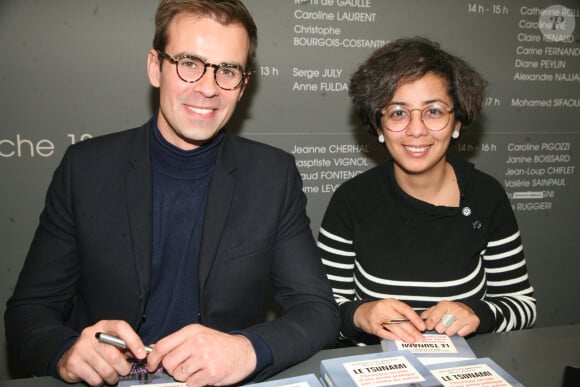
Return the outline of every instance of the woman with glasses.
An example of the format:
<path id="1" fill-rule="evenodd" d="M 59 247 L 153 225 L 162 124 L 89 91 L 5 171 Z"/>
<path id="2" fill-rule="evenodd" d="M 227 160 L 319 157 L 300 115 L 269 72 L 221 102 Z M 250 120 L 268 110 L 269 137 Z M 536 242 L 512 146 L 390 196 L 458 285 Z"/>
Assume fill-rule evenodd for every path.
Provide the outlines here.
<path id="1" fill-rule="evenodd" d="M 422 340 L 421 331 L 432 330 L 449 335 L 465 336 L 478 332 L 496 332 L 528 328 L 536 319 L 536 307 L 532 287 L 529 282 L 519 229 L 511 205 L 503 188 L 495 179 L 477 169 L 469 162 L 448 158 L 447 152 L 450 145 L 481 111 L 486 82 L 471 66 L 461 59 L 440 49 L 438 44 L 423 38 L 398 39 L 377 50 L 351 77 L 349 91 L 357 114 L 391 156 L 391 160 L 364 173 L 343 184 L 332 197 L 321 225 L 318 242 L 323 262 L 332 285 L 334 296 L 341 309 L 341 338 L 358 343 L 375 343 L 382 339 L 394 339 L 414 342 Z"/>

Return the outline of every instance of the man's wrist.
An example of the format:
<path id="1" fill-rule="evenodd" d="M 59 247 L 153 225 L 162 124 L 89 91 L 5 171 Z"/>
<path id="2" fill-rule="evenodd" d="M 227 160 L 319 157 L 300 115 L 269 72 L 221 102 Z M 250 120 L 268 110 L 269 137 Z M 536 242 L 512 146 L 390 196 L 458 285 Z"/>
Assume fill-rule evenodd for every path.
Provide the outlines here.
<path id="1" fill-rule="evenodd" d="M 60 348 L 55 352 L 51 358 L 46 370 L 46 374 L 48 375 L 62 380 L 59 370 L 58 366 L 59 362 L 62 357 L 74 344 L 77 340 L 79 336 L 73 336 L 64 341 Z"/>
<path id="2" fill-rule="evenodd" d="M 256 360 L 255 368 L 248 378 L 251 379 L 260 372 L 273 363 L 273 355 L 271 349 L 267 343 L 258 335 L 252 332 L 246 331 L 236 331 L 229 333 L 241 335 L 245 337 L 250 343 L 253 348 Z"/>

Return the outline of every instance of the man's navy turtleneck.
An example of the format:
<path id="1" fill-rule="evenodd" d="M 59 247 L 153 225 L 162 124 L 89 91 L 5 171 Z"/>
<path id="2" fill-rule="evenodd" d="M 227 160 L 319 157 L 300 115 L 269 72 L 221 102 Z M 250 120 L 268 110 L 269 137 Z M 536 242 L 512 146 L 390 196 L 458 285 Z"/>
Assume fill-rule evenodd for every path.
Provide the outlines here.
<path id="1" fill-rule="evenodd" d="M 144 320 L 138 331 L 144 343 L 153 343 L 164 337 L 189 324 L 199 322 L 199 300 L 198 261 L 208 188 L 223 136 L 222 131 L 210 142 L 190 151 L 181 150 L 166 141 L 155 126 L 151 138 L 151 152 L 153 191 L 153 246 L 151 286 Z"/>

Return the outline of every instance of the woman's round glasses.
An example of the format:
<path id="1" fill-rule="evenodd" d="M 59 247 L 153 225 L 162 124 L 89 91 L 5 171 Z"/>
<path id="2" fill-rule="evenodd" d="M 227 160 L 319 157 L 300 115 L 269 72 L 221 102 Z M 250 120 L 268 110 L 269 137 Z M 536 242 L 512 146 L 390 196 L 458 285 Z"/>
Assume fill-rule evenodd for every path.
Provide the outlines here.
<path id="1" fill-rule="evenodd" d="M 383 127 L 392 132 L 400 132 L 406 129 L 409 125 L 412 119 L 412 112 L 416 110 L 420 112 L 421 120 L 427 129 L 434 131 L 439 131 L 445 128 L 448 124 L 454 109 L 442 102 L 434 102 L 422 108 L 411 108 L 405 105 L 399 104 L 390 104 L 381 110 L 381 119 Z"/>
<path id="2" fill-rule="evenodd" d="M 220 88 L 226 90 L 233 90 L 240 87 L 245 77 L 249 77 L 252 72 L 244 72 L 241 66 L 234 64 L 223 63 L 219 64 L 215 64 L 209 63 L 197 57 L 190 55 L 182 55 L 174 57 L 160 50 L 156 50 L 162 57 L 174 63 L 176 66 L 177 75 L 184 81 L 190 83 L 196 82 L 203 77 L 208 67 L 214 68 L 214 77 L 215 81 Z"/>

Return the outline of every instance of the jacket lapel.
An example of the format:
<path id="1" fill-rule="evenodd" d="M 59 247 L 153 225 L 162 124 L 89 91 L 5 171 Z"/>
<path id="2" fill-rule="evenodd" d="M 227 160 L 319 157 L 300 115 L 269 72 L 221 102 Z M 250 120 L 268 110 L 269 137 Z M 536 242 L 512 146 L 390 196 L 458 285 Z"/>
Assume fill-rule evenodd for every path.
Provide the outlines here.
<path id="1" fill-rule="evenodd" d="M 230 211 L 232 199 L 236 186 L 236 177 L 235 173 L 236 167 L 234 150 L 232 145 L 233 137 L 226 132 L 223 141 L 213 174 L 209 189 L 203 228 L 199 260 L 199 278 L 200 288 L 204 287 L 214 262 L 217 256 L 222 239 L 225 225 Z"/>
<path id="2" fill-rule="evenodd" d="M 139 130 L 138 134 L 129 163 L 126 182 L 126 196 L 136 272 L 138 277 L 140 292 L 146 298 L 150 285 L 152 242 L 152 186 L 151 167 L 149 147 L 149 137 L 151 121 Z"/>

